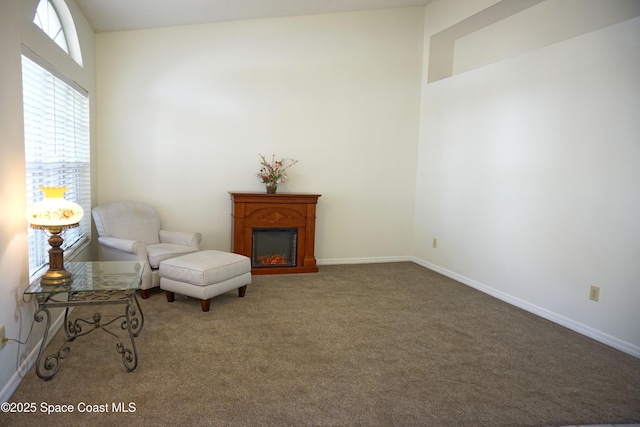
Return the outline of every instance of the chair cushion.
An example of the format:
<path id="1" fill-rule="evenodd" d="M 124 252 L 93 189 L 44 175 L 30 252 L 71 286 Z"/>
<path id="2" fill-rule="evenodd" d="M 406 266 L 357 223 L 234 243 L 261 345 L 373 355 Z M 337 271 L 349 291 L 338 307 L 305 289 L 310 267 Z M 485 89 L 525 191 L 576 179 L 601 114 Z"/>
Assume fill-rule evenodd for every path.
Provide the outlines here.
<path id="1" fill-rule="evenodd" d="M 99 236 L 106 236 L 141 241 L 147 244 L 155 244 L 160 243 L 159 232 L 161 225 L 159 216 L 155 207 L 142 202 L 126 201 L 108 203 L 95 207 L 92 211 L 97 231 Z"/>
<path id="2" fill-rule="evenodd" d="M 149 262 L 151 268 L 159 268 L 160 264 L 162 261 L 188 254 L 199 251 L 195 248 L 190 246 L 166 243 L 160 243 L 158 244 L 147 245 L 147 250 Z"/>
<path id="3" fill-rule="evenodd" d="M 213 250 L 206 250 L 166 260 L 161 263 L 159 271 L 161 278 L 166 278 L 195 285 L 206 286 L 227 280 L 251 271 L 251 263 L 249 258 L 238 254 Z"/>

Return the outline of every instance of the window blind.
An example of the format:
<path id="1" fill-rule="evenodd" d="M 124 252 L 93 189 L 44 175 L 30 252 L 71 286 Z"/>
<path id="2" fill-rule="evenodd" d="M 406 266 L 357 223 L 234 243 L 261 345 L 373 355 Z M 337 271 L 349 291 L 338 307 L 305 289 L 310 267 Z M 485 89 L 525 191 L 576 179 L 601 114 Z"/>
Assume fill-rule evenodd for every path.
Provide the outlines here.
<path id="1" fill-rule="evenodd" d="M 63 235 L 64 240 L 63 249 L 71 251 L 89 238 L 90 230 L 90 209 L 91 205 L 90 172 L 89 100 L 86 92 L 72 86 L 29 58 L 23 55 L 22 60 L 25 151 L 27 196 L 27 205 L 32 204 L 45 198 L 39 186 L 63 186 L 68 187 L 64 198 L 79 204 L 86 212 L 78 227 L 66 230 Z M 31 276 L 48 263 L 48 237 L 43 231 L 29 228 L 28 234 L 29 246 L 29 271 Z"/>

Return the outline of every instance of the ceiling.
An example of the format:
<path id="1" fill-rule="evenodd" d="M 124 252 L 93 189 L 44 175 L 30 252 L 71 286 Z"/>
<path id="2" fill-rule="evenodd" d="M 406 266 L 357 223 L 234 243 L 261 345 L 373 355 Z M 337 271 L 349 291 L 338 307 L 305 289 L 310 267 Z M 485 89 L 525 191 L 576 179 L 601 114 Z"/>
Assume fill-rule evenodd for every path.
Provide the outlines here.
<path id="1" fill-rule="evenodd" d="M 75 0 L 96 32 L 102 32 L 197 24 L 226 21 L 328 13 L 372 9 L 418 6 L 425 5 L 433 0 Z"/>

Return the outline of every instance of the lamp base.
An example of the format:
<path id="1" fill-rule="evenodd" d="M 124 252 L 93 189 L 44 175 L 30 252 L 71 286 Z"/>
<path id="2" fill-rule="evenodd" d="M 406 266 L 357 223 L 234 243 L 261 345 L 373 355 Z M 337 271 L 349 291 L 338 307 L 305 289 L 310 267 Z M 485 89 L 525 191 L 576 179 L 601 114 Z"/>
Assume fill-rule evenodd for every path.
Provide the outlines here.
<path id="1" fill-rule="evenodd" d="M 40 282 L 41 286 L 70 286 L 72 282 L 72 277 L 70 273 L 64 269 L 58 270 L 52 270 L 50 269 L 41 277 Z"/>
<path id="2" fill-rule="evenodd" d="M 48 251 L 49 255 L 49 269 L 41 278 L 40 282 L 41 286 L 70 286 L 72 279 L 71 273 L 66 270 L 64 266 L 63 251 L 62 247 L 63 240 L 60 234 L 64 229 L 78 226 L 78 224 L 74 224 L 70 226 L 50 227 L 45 228 L 49 231 L 50 235 L 48 242 L 52 248 Z"/>

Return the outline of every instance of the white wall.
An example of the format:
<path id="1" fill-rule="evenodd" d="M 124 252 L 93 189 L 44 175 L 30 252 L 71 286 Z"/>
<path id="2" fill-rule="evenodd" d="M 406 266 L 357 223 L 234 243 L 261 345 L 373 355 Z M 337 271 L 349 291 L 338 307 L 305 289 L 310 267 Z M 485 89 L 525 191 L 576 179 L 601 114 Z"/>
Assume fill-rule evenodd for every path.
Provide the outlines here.
<path id="1" fill-rule="evenodd" d="M 231 243 L 231 204 L 228 191 L 266 191 L 256 177 L 259 153 L 299 159 L 299 163 L 288 171 L 290 180 L 278 191 L 321 193 L 317 211 L 316 257 L 320 263 L 360 259 L 384 260 L 410 257 L 419 115 L 423 20 L 423 8 L 394 9 L 234 22 L 98 34 L 98 150 L 99 198 L 101 203 L 121 199 L 147 200 L 159 208 L 165 228 L 200 231 L 203 235 L 202 248 L 229 250 Z"/>
<path id="2" fill-rule="evenodd" d="M 421 263 L 517 305 L 640 357 L 640 191 L 640 141 L 640 18 L 635 18 L 458 74 L 430 84 L 423 84 L 419 156 L 414 233 L 414 252 Z M 425 58 L 429 58 L 429 36 L 480 11 L 477 7 L 453 10 L 448 2 L 436 1 L 426 6 Z M 590 285 L 601 287 L 599 303 L 588 300 Z M 520 19 L 515 27 L 504 26 L 509 37 L 517 37 L 523 27 Z M 542 4 L 550 16 L 569 12 Z M 617 2 L 599 2 L 599 6 L 616 8 Z M 544 32 L 539 20 L 527 24 Z M 432 238 L 438 238 L 437 248 L 432 247 Z"/>
<path id="3" fill-rule="evenodd" d="M 22 376 L 34 360 L 32 352 L 42 338 L 43 324 L 36 323 L 32 335 L 28 336 L 36 307 L 33 300 L 23 302 L 23 293 L 29 282 L 28 272 L 27 225 L 25 218 L 26 201 L 22 97 L 21 52 L 24 45 L 58 68 L 93 94 L 95 86 L 95 59 L 94 50 L 95 44 L 93 31 L 72 0 L 67 2 L 80 37 L 85 68 L 79 66 L 38 28 L 32 22 L 38 0 L 1 0 L 0 5 L 0 127 L 0 200 L 3 207 L 2 220 L 0 224 L 0 323 L 5 325 L 7 337 L 28 342 L 24 345 L 9 341 L 0 352 L 0 402 L 6 401 L 17 386 Z M 78 261 L 95 256 L 96 250 L 90 247 L 75 256 Z M 61 310 L 52 310 L 53 322 L 58 318 Z M 95 113 L 91 119 L 95 123 Z"/>

